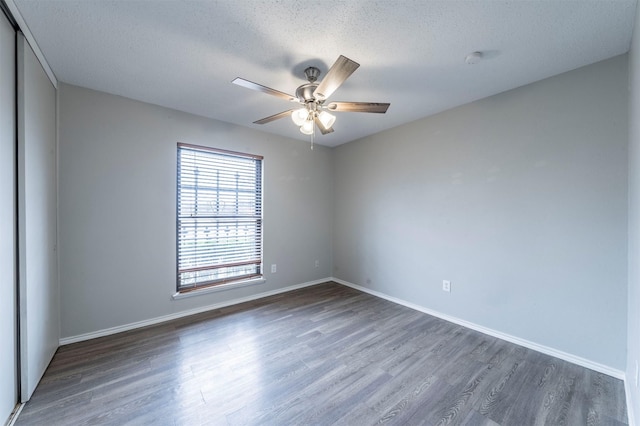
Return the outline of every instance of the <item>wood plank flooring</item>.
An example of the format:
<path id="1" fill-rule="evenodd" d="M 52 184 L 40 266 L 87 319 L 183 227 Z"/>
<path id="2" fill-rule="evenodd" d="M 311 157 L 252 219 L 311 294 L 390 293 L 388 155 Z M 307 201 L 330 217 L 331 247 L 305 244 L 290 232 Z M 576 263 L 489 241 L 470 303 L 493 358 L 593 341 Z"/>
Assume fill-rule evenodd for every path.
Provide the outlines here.
<path id="1" fill-rule="evenodd" d="M 327 425 L 516 425 L 627 425 L 623 383 L 616 379 L 465 328 L 334 283 L 327 283 L 150 327 L 59 348 L 36 391 L 18 418 L 17 425 Z"/>

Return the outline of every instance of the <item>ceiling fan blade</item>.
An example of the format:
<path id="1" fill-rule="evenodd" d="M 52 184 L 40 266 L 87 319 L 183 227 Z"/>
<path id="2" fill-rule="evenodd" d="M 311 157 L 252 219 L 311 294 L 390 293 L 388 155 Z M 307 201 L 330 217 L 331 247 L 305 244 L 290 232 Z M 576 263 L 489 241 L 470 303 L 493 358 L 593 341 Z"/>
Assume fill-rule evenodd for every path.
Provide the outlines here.
<path id="1" fill-rule="evenodd" d="M 379 113 L 385 113 L 390 105 L 390 103 L 380 103 L 358 102 L 332 102 L 325 107 L 331 111 L 344 112 L 356 112 Z"/>
<path id="2" fill-rule="evenodd" d="M 233 80 L 232 83 L 249 89 L 259 91 L 268 94 L 290 101 L 297 101 L 297 99 L 293 96 L 283 92 L 261 85 L 238 77 Z"/>
<path id="3" fill-rule="evenodd" d="M 316 122 L 315 123 L 320 130 L 323 135 L 325 135 L 334 132 L 334 130 L 332 127 L 326 128 L 317 116 L 314 120 Z"/>
<path id="4" fill-rule="evenodd" d="M 294 110 L 292 109 L 290 110 L 284 111 L 256 121 L 254 121 L 254 124 L 265 124 L 287 116 L 290 116 L 291 114 Z"/>
<path id="5" fill-rule="evenodd" d="M 344 81 L 361 65 L 341 55 L 339 57 L 329 70 L 326 75 L 315 90 L 313 94 L 316 99 L 324 100 L 331 96 L 334 91 L 344 83 Z"/>

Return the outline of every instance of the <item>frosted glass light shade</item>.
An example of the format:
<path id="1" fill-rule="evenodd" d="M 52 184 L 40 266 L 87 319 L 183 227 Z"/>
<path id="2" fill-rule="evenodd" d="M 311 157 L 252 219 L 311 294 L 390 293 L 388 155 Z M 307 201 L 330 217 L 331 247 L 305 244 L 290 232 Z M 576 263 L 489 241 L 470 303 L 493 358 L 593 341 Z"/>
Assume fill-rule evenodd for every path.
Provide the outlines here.
<path id="1" fill-rule="evenodd" d="M 294 110 L 291 115 L 292 120 L 296 125 L 301 126 L 304 124 L 307 118 L 309 113 L 307 109 L 305 108 L 299 108 L 301 109 Z"/>
<path id="2" fill-rule="evenodd" d="M 314 128 L 314 122 L 310 120 L 308 120 L 304 122 L 300 128 L 300 130 L 303 134 L 308 135 L 309 135 L 313 134 Z"/>
<path id="3" fill-rule="evenodd" d="M 326 129 L 327 129 L 331 128 L 334 123 L 335 123 L 336 117 L 326 111 L 322 111 L 318 116 L 318 118 L 322 123 Z"/>

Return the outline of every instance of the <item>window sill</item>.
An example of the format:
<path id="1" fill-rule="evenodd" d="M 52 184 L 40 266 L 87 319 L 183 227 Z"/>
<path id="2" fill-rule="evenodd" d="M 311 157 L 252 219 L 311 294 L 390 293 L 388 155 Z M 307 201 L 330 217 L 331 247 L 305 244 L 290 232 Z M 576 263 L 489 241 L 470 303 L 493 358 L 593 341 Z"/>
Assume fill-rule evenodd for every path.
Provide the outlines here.
<path id="1" fill-rule="evenodd" d="M 214 286 L 186 292 L 178 292 L 171 296 L 173 300 L 176 300 L 198 296 L 216 292 L 224 291 L 237 288 L 254 285 L 261 284 L 267 281 L 265 278 L 254 278 L 252 279 Z"/>

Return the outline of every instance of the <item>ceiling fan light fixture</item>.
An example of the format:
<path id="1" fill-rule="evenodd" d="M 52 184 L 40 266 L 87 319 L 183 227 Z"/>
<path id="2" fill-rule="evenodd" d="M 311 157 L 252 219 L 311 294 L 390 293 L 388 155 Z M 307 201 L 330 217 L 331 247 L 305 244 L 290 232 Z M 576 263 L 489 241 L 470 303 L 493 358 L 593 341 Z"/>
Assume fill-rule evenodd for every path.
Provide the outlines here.
<path id="1" fill-rule="evenodd" d="M 333 125 L 335 123 L 336 117 L 326 111 L 322 111 L 318 116 L 318 118 L 323 125 L 326 129 L 330 129 Z"/>
<path id="2" fill-rule="evenodd" d="M 305 134 L 306 135 L 312 135 L 314 131 L 314 122 L 310 120 L 306 120 L 301 126 L 300 129 L 301 133 Z"/>
<path id="3" fill-rule="evenodd" d="M 326 135 L 334 132 L 333 125 L 337 118 L 328 111 L 347 112 L 386 113 L 389 103 L 362 102 L 334 102 L 324 105 L 325 101 L 339 88 L 360 65 L 356 62 L 344 56 L 340 55 L 320 82 L 317 81 L 321 71 L 315 67 L 307 67 L 304 72 L 308 82 L 299 86 L 295 92 L 295 97 L 287 93 L 238 77 L 234 79 L 231 83 L 253 90 L 268 94 L 279 98 L 298 103 L 298 106 L 253 122 L 255 124 L 266 124 L 290 115 L 293 122 L 298 126 L 301 133 L 311 136 L 312 146 L 315 133 L 317 127 L 320 134 Z"/>
<path id="4" fill-rule="evenodd" d="M 302 126 L 307 120 L 309 113 L 309 111 L 305 108 L 299 108 L 301 109 L 294 110 L 292 114 L 291 115 L 292 121 L 298 126 Z"/>

